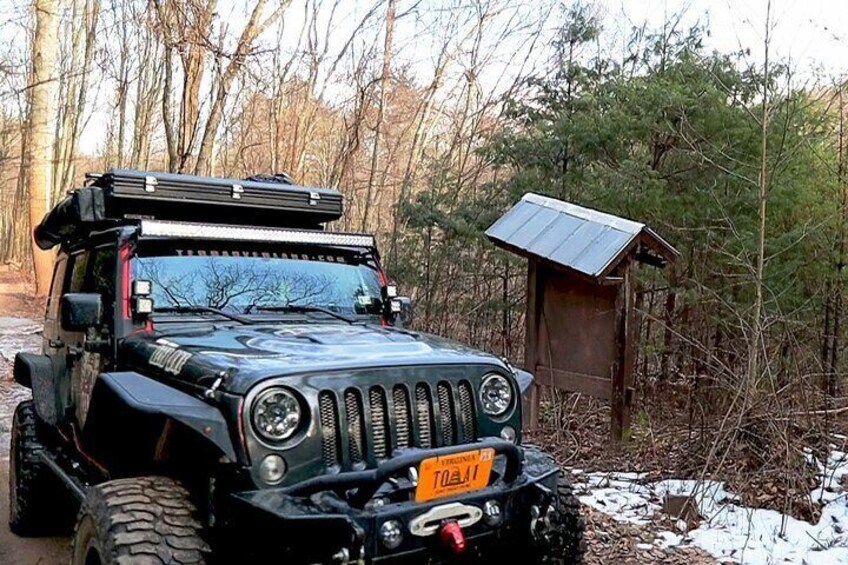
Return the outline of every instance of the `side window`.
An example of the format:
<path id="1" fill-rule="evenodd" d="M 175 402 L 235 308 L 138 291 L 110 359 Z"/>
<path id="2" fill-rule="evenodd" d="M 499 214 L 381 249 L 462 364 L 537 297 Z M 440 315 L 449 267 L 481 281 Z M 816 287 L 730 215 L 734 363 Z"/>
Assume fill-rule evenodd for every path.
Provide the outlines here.
<path id="1" fill-rule="evenodd" d="M 114 307 L 115 297 L 115 283 L 117 256 L 117 251 L 114 245 L 95 249 L 91 255 L 91 261 L 90 275 L 86 285 L 86 291 L 98 293 L 102 295 L 104 311 L 108 312 Z"/>
<path id="2" fill-rule="evenodd" d="M 55 263 L 54 272 L 47 304 L 46 313 L 47 319 L 52 320 L 57 319 L 59 305 L 61 301 L 67 264 L 67 260 L 61 256 Z"/>
<path id="3" fill-rule="evenodd" d="M 84 290 L 86 269 L 87 267 L 89 255 L 86 251 L 75 255 L 71 257 L 71 275 L 67 287 L 67 292 L 83 292 Z"/>

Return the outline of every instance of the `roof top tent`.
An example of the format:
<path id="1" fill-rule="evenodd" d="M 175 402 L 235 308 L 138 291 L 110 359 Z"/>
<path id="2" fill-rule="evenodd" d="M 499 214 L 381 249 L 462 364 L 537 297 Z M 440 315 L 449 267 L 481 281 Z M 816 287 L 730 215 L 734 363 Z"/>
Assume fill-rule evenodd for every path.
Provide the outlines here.
<path id="1" fill-rule="evenodd" d="M 343 212 L 342 194 L 333 189 L 298 186 L 285 175 L 251 177 L 243 180 L 119 169 L 112 169 L 102 174 L 88 174 L 86 186 L 72 191 L 50 211 L 36 228 L 34 234 L 36 242 L 43 250 L 83 236 L 89 232 L 143 219 L 200 222 L 207 224 L 235 224 L 278 228 L 323 229 L 323 224 L 339 219 Z"/>
<path id="2" fill-rule="evenodd" d="M 651 229 L 641 223 L 532 193 L 528 193 L 485 232 L 494 245 L 528 258 L 525 352 L 524 367 L 536 375 L 537 385 L 584 393 L 611 402 L 611 434 L 614 440 L 622 440 L 629 432 L 634 346 L 635 286 L 633 280 L 633 267 L 642 263 L 661 268 L 678 257 L 678 252 Z M 530 425 L 535 425 L 538 419 L 538 391 L 533 396 L 529 412 Z"/>

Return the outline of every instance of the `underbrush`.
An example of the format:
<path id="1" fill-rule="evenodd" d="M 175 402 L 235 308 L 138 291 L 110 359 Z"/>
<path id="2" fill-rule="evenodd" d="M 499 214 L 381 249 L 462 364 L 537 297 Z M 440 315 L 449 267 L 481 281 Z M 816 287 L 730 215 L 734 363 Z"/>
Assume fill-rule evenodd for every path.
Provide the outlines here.
<path id="1" fill-rule="evenodd" d="M 821 472 L 813 459 L 826 462 L 829 452 L 848 450 L 848 410 L 842 410 L 839 399 L 827 398 L 814 387 L 790 386 L 757 394 L 747 399 L 728 393 L 728 389 L 682 378 L 674 382 L 651 383 L 636 390 L 629 439 L 621 444 L 610 442 L 610 407 L 608 403 L 582 395 L 547 389 L 542 394 L 539 428 L 530 434 L 530 440 L 550 450 L 564 466 L 585 471 L 636 471 L 646 473 L 645 481 L 672 478 L 724 481 L 746 506 L 773 509 L 800 519 L 816 522 L 820 514 L 820 503 L 810 495 L 819 483 Z"/>

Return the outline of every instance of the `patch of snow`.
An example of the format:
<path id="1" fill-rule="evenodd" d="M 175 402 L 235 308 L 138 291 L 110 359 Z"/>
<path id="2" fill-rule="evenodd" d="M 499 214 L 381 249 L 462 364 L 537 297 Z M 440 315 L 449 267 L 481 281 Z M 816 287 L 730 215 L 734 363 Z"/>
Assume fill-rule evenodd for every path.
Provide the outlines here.
<path id="1" fill-rule="evenodd" d="M 635 473 L 586 473 L 575 484 L 580 502 L 602 512 L 611 515 L 617 520 L 640 525 L 650 523 L 652 515 L 659 510 L 660 506 L 650 501 L 650 490 L 638 482 L 643 479 L 644 475 Z"/>
<path id="2" fill-rule="evenodd" d="M 685 545 L 694 545 L 706 551 L 719 560 L 754 565 L 788 564 L 809 565 L 848 563 L 848 493 L 843 491 L 842 478 L 848 474 L 848 454 L 834 449 L 824 462 L 819 461 L 810 453 L 806 454 L 808 462 L 816 465 L 819 472 L 819 485 L 811 494 L 812 500 L 824 503 L 820 520 L 814 525 L 773 510 L 752 508 L 742 505 L 739 497 L 727 490 L 725 484 L 717 481 L 665 480 L 651 483 L 644 480 L 644 475 L 628 473 L 585 473 L 576 484 L 581 502 L 620 521 L 641 525 L 651 522 L 653 515 L 661 510 L 663 498 L 668 494 L 691 496 L 702 519 L 697 527 L 687 532 L 685 521 L 680 529 L 683 535 L 668 531 L 658 533 L 654 545 L 664 548 Z"/>
<path id="3" fill-rule="evenodd" d="M 811 501 L 818 503 L 831 502 L 845 497 L 842 486 L 843 477 L 848 474 L 848 456 L 845 452 L 834 449 L 828 455 L 827 460 L 823 462 L 813 455 L 811 450 L 805 450 L 804 454 L 807 461 L 817 467 L 819 474 L 819 484 L 810 494 Z"/>
<path id="4" fill-rule="evenodd" d="M 669 548 L 679 546 L 685 541 L 683 536 L 670 531 L 661 531 L 656 536 L 654 543 L 661 548 Z"/>
<path id="5" fill-rule="evenodd" d="M 642 550 L 651 550 L 655 548 L 652 544 L 644 543 L 637 543 L 635 548 Z"/>
<path id="6" fill-rule="evenodd" d="M 616 488 L 593 489 L 587 494 L 578 497 L 581 503 L 612 516 L 618 520 L 638 525 L 644 525 L 651 522 L 651 517 L 661 508 L 656 504 L 652 503 L 645 494 L 638 492 L 630 492 Z"/>
<path id="7" fill-rule="evenodd" d="M 9 455 L 11 424 L 14 411 L 17 406 L 21 401 L 29 399 L 31 395 L 29 390 L 10 381 L 0 380 L 0 461 L 8 460 Z"/>
<path id="8" fill-rule="evenodd" d="M 0 360 L 5 360 L 11 363 L 18 351 L 37 352 L 41 349 L 41 324 L 30 319 L 0 316 Z M 17 404 L 22 401 L 30 398 L 30 391 L 10 381 L 4 379 L 4 375 L 0 372 L 0 460 L 7 460 L 9 453 L 9 445 L 12 417 Z"/>

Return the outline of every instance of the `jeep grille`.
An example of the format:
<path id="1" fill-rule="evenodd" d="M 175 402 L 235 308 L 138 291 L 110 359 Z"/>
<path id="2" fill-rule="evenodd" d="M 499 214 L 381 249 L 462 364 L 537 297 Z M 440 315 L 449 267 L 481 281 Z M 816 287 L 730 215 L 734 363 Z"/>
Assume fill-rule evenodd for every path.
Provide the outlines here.
<path id="1" fill-rule="evenodd" d="M 322 434 L 322 449 L 324 465 L 346 469 L 362 464 L 373 467 L 379 460 L 389 458 L 394 450 L 412 447 L 431 448 L 472 442 L 476 440 L 475 411 L 472 388 L 468 381 L 453 383 L 442 381 L 434 386 L 426 383 L 419 383 L 410 388 L 404 385 L 397 385 L 388 390 L 380 385 L 364 390 L 349 388 L 339 393 L 327 390 L 319 393 L 319 415 Z"/>

